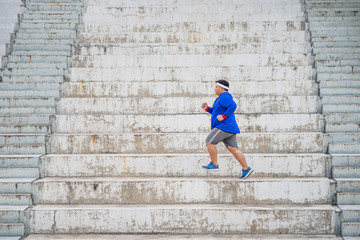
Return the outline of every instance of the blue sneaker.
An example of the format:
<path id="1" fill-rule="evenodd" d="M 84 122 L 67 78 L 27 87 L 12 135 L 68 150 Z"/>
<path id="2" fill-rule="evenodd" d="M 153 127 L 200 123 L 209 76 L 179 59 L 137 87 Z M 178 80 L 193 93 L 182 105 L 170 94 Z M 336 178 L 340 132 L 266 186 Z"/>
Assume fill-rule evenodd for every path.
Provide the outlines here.
<path id="1" fill-rule="evenodd" d="M 208 165 L 204 166 L 201 166 L 205 169 L 210 170 L 219 170 L 219 165 L 215 166 L 211 161 Z"/>
<path id="2" fill-rule="evenodd" d="M 249 167 L 248 168 L 247 170 L 242 170 L 242 176 L 240 176 L 240 179 L 244 179 L 248 177 L 253 173 L 254 169 L 253 169 Z"/>

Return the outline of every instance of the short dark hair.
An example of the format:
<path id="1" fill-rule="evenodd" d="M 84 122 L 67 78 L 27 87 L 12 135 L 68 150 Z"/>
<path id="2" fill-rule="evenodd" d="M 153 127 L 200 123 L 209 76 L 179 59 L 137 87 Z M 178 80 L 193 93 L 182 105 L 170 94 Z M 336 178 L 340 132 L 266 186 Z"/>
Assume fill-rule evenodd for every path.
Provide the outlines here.
<path id="1" fill-rule="evenodd" d="M 221 79 L 219 80 L 217 80 L 216 83 L 219 83 L 229 88 L 229 82 L 225 80 Z M 229 90 L 224 88 L 225 91 L 227 91 Z"/>

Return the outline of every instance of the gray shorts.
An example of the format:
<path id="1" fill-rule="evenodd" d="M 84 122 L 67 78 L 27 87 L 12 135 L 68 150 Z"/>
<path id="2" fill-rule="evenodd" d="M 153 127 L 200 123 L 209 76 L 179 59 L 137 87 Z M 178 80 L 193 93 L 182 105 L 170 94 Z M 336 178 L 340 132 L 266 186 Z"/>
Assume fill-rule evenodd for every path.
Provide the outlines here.
<path id="1" fill-rule="evenodd" d="M 222 141 L 224 143 L 226 147 L 229 146 L 233 147 L 237 149 L 238 149 L 237 141 L 235 133 L 229 133 L 222 130 L 218 128 L 213 128 L 209 135 L 207 136 L 206 141 L 206 142 L 210 144 L 215 145 Z"/>

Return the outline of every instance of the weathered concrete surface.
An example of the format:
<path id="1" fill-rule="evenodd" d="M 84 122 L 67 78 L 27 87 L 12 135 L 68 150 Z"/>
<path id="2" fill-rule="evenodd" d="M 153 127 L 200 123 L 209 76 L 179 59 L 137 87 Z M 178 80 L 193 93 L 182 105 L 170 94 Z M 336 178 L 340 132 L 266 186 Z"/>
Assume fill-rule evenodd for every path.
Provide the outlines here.
<path id="1" fill-rule="evenodd" d="M 205 149 L 205 140 L 208 133 L 180 133 L 176 134 L 156 133 L 142 133 L 106 134 L 100 133 L 98 134 L 54 134 L 49 137 L 49 142 L 50 146 L 49 153 L 58 154 L 101 153 L 204 153 Z M 245 133 L 237 135 L 239 149 L 245 152 L 252 153 L 321 153 L 323 150 L 323 137 L 321 133 L 311 132 L 300 132 L 296 133 Z M 223 153 L 226 151 L 221 144 L 218 152 Z"/>
<path id="2" fill-rule="evenodd" d="M 214 172 L 204 171 L 200 167 L 209 162 L 208 154 L 196 154 L 193 153 L 189 154 L 97 154 L 75 155 L 46 155 L 41 159 L 42 173 L 42 177 L 146 177 L 161 177 L 165 176 L 170 177 L 238 177 L 241 171 L 241 165 L 229 154 L 219 154 L 219 158 L 220 170 Z M 247 162 L 256 169 L 252 176 L 261 177 L 324 177 L 328 175 L 329 160 L 327 156 L 323 154 L 246 154 Z"/>
<path id="3" fill-rule="evenodd" d="M 149 203 L 156 204 L 194 204 L 198 203 L 205 204 L 312 204 L 327 204 L 330 200 L 330 180 L 326 178 L 284 178 L 280 179 L 266 178 L 252 178 L 246 181 L 223 178 L 210 179 L 206 178 L 183 178 L 179 179 L 173 178 L 108 178 L 47 178 L 33 182 L 37 187 L 37 203 L 44 204 L 145 204 Z M 270 189 L 277 189 L 275 192 Z"/>
<path id="4" fill-rule="evenodd" d="M 53 126 L 52 130 L 57 133 L 117 133 L 140 133 L 144 132 L 151 133 L 173 133 L 196 132 L 209 132 L 209 127 L 203 123 L 210 122 L 210 115 L 206 113 L 202 114 L 172 114 L 127 115 L 57 115 L 53 121 Z M 240 127 L 241 132 L 281 132 L 320 131 L 322 122 L 320 115 L 316 114 L 236 114 L 236 120 Z"/>
<path id="5" fill-rule="evenodd" d="M 286 235 L 288 234 L 274 235 L 269 234 L 263 235 L 258 234 L 256 235 L 251 235 L 246 234 L 236 235 L 228 235 L 224 234 L 216 235 L 215 234 L 209 235 L 165 235 L 167 234 L 155 235 L 151 234 L 145 235 L 120 235 L 110 234 L 106 235 L 102 234 L 97 234 L 89 235 L 91 234 L 77 235 L 65 235 L 61 234 L 57 235 L 35 234 L 32 234 L 25 238 L 27 240 L 55 240 L 59 239 L 68 240 L 103 240 L 107 239 L 112 240 L 138 240 L 142 239 L 149 240 L 185 240 L 189 239 L 198 240 L 225 240 L 229 239 L 246 240 L 259 240 L 257 239 L 275 240 L 279 239 L 284 240 L 290 240 L 294 239 L 305 240 L 316 240 L 320 239 L 327 240 L 338 240 L 343 239 L 332 235 Z"/>
<path id="6" fill-rule="evenodd" d="M 194 234 L 198 233 L 225 234 L 249 233 L 256 232 L 260 234 L 277 234 L 281 233 L 300 234 L 334 234 L 335 214 L 332 206 L 326 205 L 288 206 L 263 206 L 241 205 L 207 205 L 197 204 L 195 205 L 137 205 L 127 206 L 105 205 L 39 205 L 32 208 L 31 213 L 30 225 L 32 233 L 148 233 L 164 233 L 168 232 Z"/>

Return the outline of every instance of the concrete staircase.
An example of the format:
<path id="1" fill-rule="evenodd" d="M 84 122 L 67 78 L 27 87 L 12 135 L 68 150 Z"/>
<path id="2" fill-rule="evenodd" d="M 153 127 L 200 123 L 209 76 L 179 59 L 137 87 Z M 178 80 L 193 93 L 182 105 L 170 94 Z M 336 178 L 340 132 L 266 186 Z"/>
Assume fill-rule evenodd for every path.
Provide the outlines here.
<path id="1" fill-rule="evenodd" d="M 88 0 L 85 5 L 86 10 L 67 82 L 62 85 L 62 97 L 57 104 L 56 115 L 52 120 L 53 134 L 49 136 L 48 155 L 41 158 L 41 179 L 35 181 L 36 193 L 35 205 L 28 210 L 30 234 L 26 239 L 184 239 L 277 239 L 280 233 L 283 239 L 336 239 L 337 208 L 332 206 L 333 181 L 329 179 L 329 157 L 323 153 L 323 135 L 316 83 L 312 79 L 312 69 L 303 9 L 299 2 L 274 0 L 269 4 L 268 0 L 229 1 L 227 5 L 218 0 L 198 1 L 151 0 L 116 1 Z M 257 170 L 252 177 L 243 181 L 238 180 L 241 168 L 222 146 L 219 150 L 221 171 L 207 173 L 200 166 L 209 162 L 204 143 L 210 124 L 209 116 L 200 109 L 201 102 L 214 102 L 214 81 L 220 78 L 229 79 L 231 91 L 238 105 L 236 116 L 243 133 L 238 136 L 240 148 L 246 153 L 249 164 Z"/>
<path id="2" fill-rule="evenodd" d="M 336 203 L 342 211 L 342 222 L 341 229 L 343 238 L 360 237 L 360 112 L 360 83 L 359 79 L 360 73 L 360 16 L 358 12 L 360 8 L 360 0 L 343 1 L 325 0 L 327 1 L 306 0 L 307 15 L 314 55 L 314 61 L 317 71 L 317 79 L 320 85 L 320 93 L 322 100 L 322 110 L 325 120 L 325 131 L 328 136 L 328 151 L 332 156 L 332 176 L 337 183 L 336 194 Z"/>
<path id="3" fill-rule="evenodd" d="M 26 2 L 26 7 L 20 16 L 15 32 L 10 52 L 3 58 L 2 81 L 0 85 L 0 160 L 1 164 L 0 171 L 0 235 L 5 239 L 19 239 L 24 233 L 28 232 L 28 221 L 25 210 L 34 203 L 33 187 L 32 182 L 39 177 L 39 158 L 46 153 L 46 135 L 50 133 L 50 116 L 55 114 L 55 104 L 60 95 L 60 85 L 63 81 L 70 63 L 69 58 L 71 54 L 71 44 L 75 43 L 76 25 L 79 21 L 81 2 L 61 3 L 50 1 L 32 0 Z"/>

